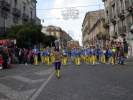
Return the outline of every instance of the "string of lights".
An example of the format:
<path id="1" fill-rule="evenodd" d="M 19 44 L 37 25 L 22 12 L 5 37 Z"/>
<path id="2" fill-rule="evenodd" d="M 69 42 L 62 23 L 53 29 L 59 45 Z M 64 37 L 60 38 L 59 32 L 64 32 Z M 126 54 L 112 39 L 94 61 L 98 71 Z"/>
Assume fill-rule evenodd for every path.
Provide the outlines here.
<path id="1" fill-rule="evenodd" d="M 68 7 L 55 8 L 41 9 L 36 9 L 39 10 L 43 10 L 41 11 L 46 10 L 53 10 L 62 9 L 66 9 L 61 11 L 61 15 L 62 15 L 64 20 L 67 20 L 71 18 L 74 19 L 78 19 L 79 17 L 78 18 L 79 12 L 79 10 L 74 8 L 85 7 L 98 6 L 99 6 L 99 7 L 103 5 L 104 4 L 100 5 L 96 5 L 82 6 Z M 53 18 L 56 19 L 63 19 L 61 18 Z M 52 18 L 45 18 L 48 19 L 54 19 Z"/>
<path id="2" fill-rule="evenodd" d="M 42 9 L 35 9 L 38 10 L 51 10 L 58 9 L 71 8 L 76 8 L 85 7 L 98 6 L 103 6 L 104 4 L 100 5 L 93 5 L 85 6 L 81 6 L 69 7 L 64 7 L 58 8 L 54 8 Z"/>

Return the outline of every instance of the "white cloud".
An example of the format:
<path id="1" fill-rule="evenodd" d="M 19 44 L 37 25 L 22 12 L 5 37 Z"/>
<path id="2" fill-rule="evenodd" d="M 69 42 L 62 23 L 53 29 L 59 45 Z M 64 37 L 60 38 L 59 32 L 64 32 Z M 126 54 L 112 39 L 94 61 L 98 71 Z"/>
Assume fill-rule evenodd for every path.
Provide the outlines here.
<path id="1" fill-rule="evenodd" d="M 38 17 L 45 20 L 45 22 L 41 24 L 45 25 L 43 26 L 52 25 L 58 26 L 60 27 L 67 32 L 69 30 L 73 31 L 74 32 L 74 36 L 75 38 L 73 39 L 76 39 L 80 41 L 80 45 L 81 44 L 82 38 L 81 39 L 82 34 L 81 30 L 84 17 L 85 17 L 86 12 L 94 10 L 99 10 L 99 6 L 90 6 L 91 5 L 96 5 L 103 4 L 102 0 L 53 0 L 49 2 L 47 2 L 44 4 L 39 4 L 37 9 L 43 9 L 54 8 L 71 7 L 76 7 L 78 8 L 75 8 L 79 10 L 79 19 L 74 20 L 72 19 L 67 20 L 59 19 L 57 18 L 62 18 L 61 11 L 64 10 L 65 10 L 65 8 L 63 9 L 58 9 L 48 10 L 38 11 Z M 89 6 L 91 7 L 78 7 L 76 6 Z M 42 2 L 42 0 L 40 0 L 37 2 Z M 100 7 L 103 8 L 103 7 L 104 6 Z"/>

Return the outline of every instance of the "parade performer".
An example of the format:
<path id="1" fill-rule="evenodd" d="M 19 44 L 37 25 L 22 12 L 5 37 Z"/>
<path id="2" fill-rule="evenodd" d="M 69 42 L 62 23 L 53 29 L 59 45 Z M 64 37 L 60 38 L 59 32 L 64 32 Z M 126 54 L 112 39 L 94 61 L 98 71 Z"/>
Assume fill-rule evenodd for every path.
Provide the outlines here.
<path id="1" fill-rule="evenodd" d="M 112 48 L 110 47 L 108 51 L 108 54 L 109 64 L 112 63 L 110 64 L 115 65 L 115 61 L 113 51 L 112 53 Z"/>
<path id="2" fill-rule="evenodd" d="M 40 52 L 40 54 L 42 65 L 45 61 L 44 56 L 44 48 L 42 48 Z"/>
<path id="3" fill-rule="evenodd" d="M 59 52 L 57 51 L 55 51 L 55 61 L 54 65 L 55 63 L 55 68 L 58 79 L 60 79 L 60 75 L 61 63 L 61 56 Z"/>
<path id="4" fill-rule="evenodd" d="M 34 54 L 34 62 L 37 67 L 38 64 L 38 55 L 39 51 L 36 47 L 36 45 L 35 45 L 33 50 L 32 51 Z"/>
<path id="5" fill-rule="evenodd" d="M 89 63 L 90 63 L 90 60 L 92 56 L 90 51 L 91 51 L 89 47 L 87 47 L 85 51 L 86 56 L 85 57 L 85 61 Z"/>
<path id="6" fill-rule="evenodd" d="M 66 66 L 68 58 L 67 59 L 68 53 L 68 52 L 65 47 L 62 51 L 62 64 Z"/>
<path id="7" fill-rule="evenodd" d="M 93 67 L 96 63 L 96 52 L 97 52 L 95 48 L 96 47 L 94 47 L 90 49 L 90 57 L 91 55 L 90 62 L 92 66 L 93 64 Z"/>
<path id="8" fill-rule="evenodd" d="M 75 63 L 78 65 L 80 65 L 80 52 L 78 48 L 76 48 L 75 52 L 74 50 L 75 58 Z"/>
<path id="9" fill-rule="evenodd" d="M 45 61 L 48 66 L 50 65 L 50 54 L 48 46 L 44 52 L 44 55 Z"/>
<path id="10" fill-rule="evenodd" d="M 73 62 L 74 60 L 74 48 L 72 48 L 71 53 L 71 58 Z"/>
<path id="11" fill-rule="evenodd" d="M 86 57 L 85 49 L 83 47 L 80 51 L 81 55 L 81 59 L 85 62 L 85 55 Z"/>
<path id="12" fill-rule="evenodd" d="M 102 49 L 102 54 L 101 61 L 102 63 L 106 63 L 106 59 L 105 54 L 106 56 L 106 51 L 103 47 Z"/>
<path id="13" fill-rule="evenodd" d="M 54 49 L 53 47 L 50 51 L 50 60 L 52 64 L 55 62 L 55 58 Z"/>
<path id="14" fill-rule="evenodd" d="M 102 60 L 103 52 L 101 48 L 99 48 L 97 52 L 98 53 L 99 61 L 102 62 Z"/>
<path id="15" fill-rule="evenodd" d="M 91 47 L 87 49 L 88 60 L 87 60 L 91 65 L 92 63 L 92 49 L 93 51 L 92 47 Z"/>
<path id="16" fill-rule="evenodd" d="M 55 62 L 54 63 L 57 77 L 59 78 L 57 79 L 60 79 L 60 75 L 61 63 L 61 58 L 62 52 L 63 51 L 59 50 L 59 45 L 60 43 L 57 39 L 55 42 L 56 47 L 54 51 L 56 52 L 54 52 L 55 58 Z"/>

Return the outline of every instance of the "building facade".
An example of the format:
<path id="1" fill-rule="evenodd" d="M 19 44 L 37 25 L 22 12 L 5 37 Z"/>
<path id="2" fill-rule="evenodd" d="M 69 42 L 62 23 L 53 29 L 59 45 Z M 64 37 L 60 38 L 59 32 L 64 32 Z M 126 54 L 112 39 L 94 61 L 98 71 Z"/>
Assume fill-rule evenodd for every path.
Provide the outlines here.
<path id="1" fill-rule="evenodd" d="M 101 28 L 103 27 L 101 26 L 98 28 L 96 29 L 98 29 L 98 33 L 93 33 L 92 30 L 96 30 L 94 28 L 95 23 L 97 23 L 97 21 L 100 22 L 98 20 L 102 18 L 104 18 L 105 14 L 105 11 L 103 10 L 96 10 L 98 11 L 93 11 L 86 13 L 82 26 L 82 39 L 83 47 L 85 47 L 85 48 L 89 45 L 95 44 L 93 43 L 96 42 L 92 40 L 95 40 L 96 36 L 100 31 L 101 30 L 103 30 Z M 101 23 L 99 24 L 101 25 Z"/>
<path id="2" fill-rule="evenodd" d="M 133 0 L 101 0 L 104 2 L 105 8 L 105 26 L 104 24 L 107 34 L 109 34 L 110 38 L 111 39 L 115 42 L 120 42 L 122 47 L 124 48 L 124 52 L 127 56 L 128 57 L 133 57 Z"/>
<path id="3" fill-rule="evenodd" d="M 22 25 L 26 23 L 30 23 L 29 22 L 34 24 L 38 23 L 36 24 L 39 24 L 39 20 L 36 20 L 37 16 L 36 18 L 36 5 L 37 1 L 35 0 L 0 0 L 0 6 L 1 4 L 0 9 L 0 33 L 1 35 L 5 33 L 7 29 L 11 27 L 13 25 Z"/>
<path id="4" fill-rule="evenodd" d="M 69 34 L 68 34 L 63 30 L 59 27 L 51 25 L 46 27 L 45 25 L 42 29 L 42 32 L 47 35 L 52 35 L 57 38 L 57 40 L 61 41 L 60 42 L 60 48 L 68 46 L 67 45 L 67 41 L 73 40 L 72 39 Z"/>
<path id="5" fill-rule="evenodd" d="M 104 27 L 103 26 L 105 22 L 105 18 L 101 18 L 98 20 L 97 21 L 90 30 L 89 32 L 89 36 L 88 40 L 89 38 L 88 43 L 89 45 L 93 45 L 96 46 L 97 45 L 99 47 L 104 47 L 105 49 L 106 45 L 106 40 L 108 39 L 104 36 L 106 36 Z M 97 43 L 99 44 L 96 44 Z"/>

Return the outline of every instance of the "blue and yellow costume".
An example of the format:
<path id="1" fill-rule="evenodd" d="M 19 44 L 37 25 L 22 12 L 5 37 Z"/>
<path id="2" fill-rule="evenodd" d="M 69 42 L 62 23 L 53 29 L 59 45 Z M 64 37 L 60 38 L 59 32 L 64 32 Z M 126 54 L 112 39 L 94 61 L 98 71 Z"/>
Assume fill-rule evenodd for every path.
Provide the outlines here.
<path id="1" fill-rule="evenodd" d="M 80 51 L 79 50 L 75 50 L 74 52 L 75 56 L 75 63 L 78 65 L 80 65 Z"/>
<path id="2" fill-rule="evenodd" d="M 50 65 L 50 53 L 48 49 L 47 48 L 44 52 L 44 54 L 45 62 L 48 64 L 46 65 Z"/>
<path id="3" fill-rule="evenodd" d="M 61 54 L 60 56 L 59 52 L 56 51 L 55 54 L 55 63 L 54 61 L 56 73 L 58 78 L 60 78 L 60 74 L 61 64 Z"/>
<path id="4" fill-rule="evenodd" d="M 34 53 L 34 61 L 35 65 L 38 65 L 38 56 L 39 50 L 35 48 L 35 49 L 32 50 L 32 53 Z"/>
<path id="5" fill-rule="evenodd" d="M 67 63 L 68 58 L 67 57 L 68 53 L 67 49 L 63 49 L 62 52 L 62 61 L 63 65 L 66 65 Z"/>
<path id="6" fill-rule="evenodd" d="M 116 65 L 115 64 L 114 54 L 111 49 L 110 50 L 109 48 L 108 53 L 109 64 L 112 63 L 112 65 Z"/>

